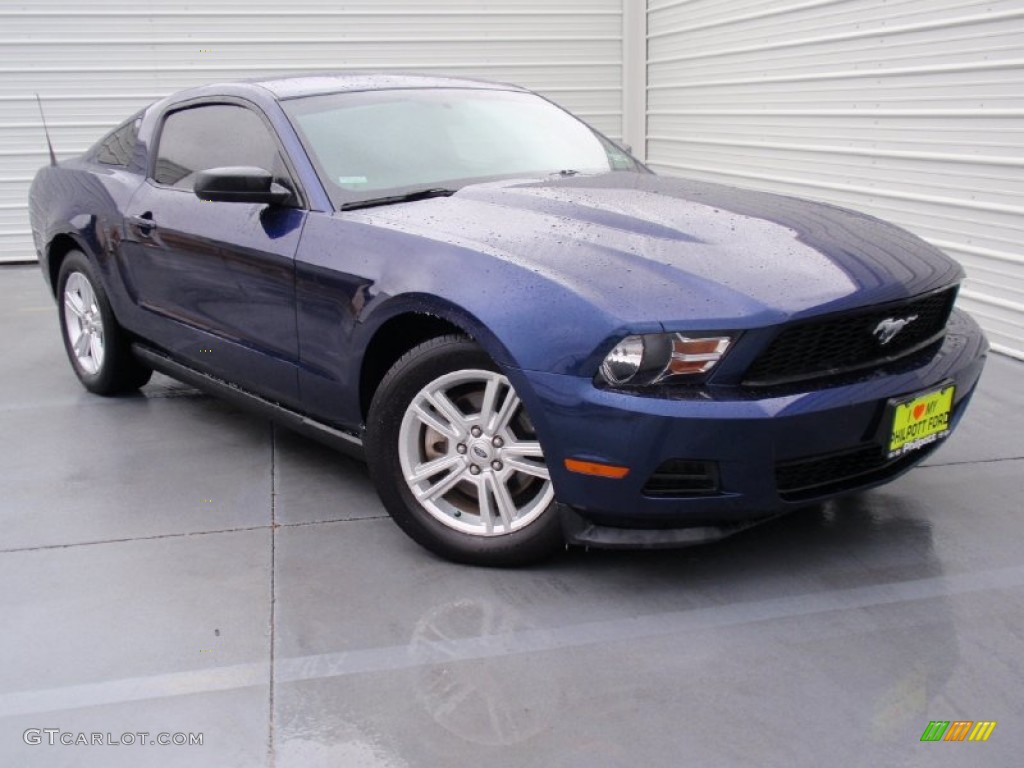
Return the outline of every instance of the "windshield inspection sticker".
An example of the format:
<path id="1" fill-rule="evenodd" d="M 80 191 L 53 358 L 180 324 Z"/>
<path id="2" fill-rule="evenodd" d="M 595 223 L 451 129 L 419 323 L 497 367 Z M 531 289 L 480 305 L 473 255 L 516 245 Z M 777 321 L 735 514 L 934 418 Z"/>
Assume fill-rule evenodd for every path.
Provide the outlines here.
<path id="1" fill-rule="evenodd" d="M 337 178 L 340 185 L 357 185 L 366 184 L 368 181 L 367 177 L 363 176 L 342 176 Z"/>

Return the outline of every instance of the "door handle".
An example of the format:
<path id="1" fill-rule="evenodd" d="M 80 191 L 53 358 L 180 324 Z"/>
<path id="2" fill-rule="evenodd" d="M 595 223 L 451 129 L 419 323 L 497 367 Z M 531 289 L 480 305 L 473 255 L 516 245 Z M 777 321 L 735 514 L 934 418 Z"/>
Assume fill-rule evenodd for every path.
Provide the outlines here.
<path id="1" fill-rule="evenodd" d="M 152 212 L 148 211 L 137 216 L 132 216 L 128 217 L 128 222 L 138 229 L 140 235 L 147 238 L 153 230 L 157 228 L 157 225 L 153 218 Z"/>

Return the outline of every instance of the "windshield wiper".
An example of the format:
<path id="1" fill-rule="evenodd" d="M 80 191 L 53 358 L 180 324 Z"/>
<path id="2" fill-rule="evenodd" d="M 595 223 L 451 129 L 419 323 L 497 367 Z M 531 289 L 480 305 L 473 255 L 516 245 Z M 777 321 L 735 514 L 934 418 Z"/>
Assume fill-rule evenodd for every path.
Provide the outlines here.
<path id="1" fill-rule="evenodd" d="M 340 210 L 352 210 L 428 199 L 440 197 L 447 197 L 452 195 L 458 190 L 437 187 L 418 190 L 398 195 L 388 196 L 344 203 L 340 206 Z"/>

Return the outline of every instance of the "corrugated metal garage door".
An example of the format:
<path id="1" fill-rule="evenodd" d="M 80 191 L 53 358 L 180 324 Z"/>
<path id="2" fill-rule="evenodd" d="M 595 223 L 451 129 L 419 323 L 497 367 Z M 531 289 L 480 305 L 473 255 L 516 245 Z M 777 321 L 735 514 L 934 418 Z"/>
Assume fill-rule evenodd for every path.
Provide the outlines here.
<path id="1" fill-rule="evenodd" d="M 897 221 L 946 250 L 966 266 L 969 274 L 961 302 L 984 324 L 996 348 L 1024 357 L 1024 4 L 1019 0 L 678 0 L 650 0 L 648 7 L 648 160 L 656 170 L 824 199 Z"/>
<path id="2" fill-rule="evenodd" d="M 46 148 L 33 93 L 40 93 L 59 158 L 81 153 L 113 125 L 147 103 L 177 89 L 214 80 L 323 69 L 397 69 L 456 74 L 518 83 L 541 91 L 613 137 L 620 137 L 622 117 L 622 0 L 561 0 L 558 4 L 536 0 L 368 0 L 340 3 L 333 0 L 209 0 L 199 3 L 93 0 L 85 4 L 66 0 L 35 0 L 0 4 L 0 261 L 34 259 L 26 212 L 27 187 L 36 169 L 46 163 Z"/>

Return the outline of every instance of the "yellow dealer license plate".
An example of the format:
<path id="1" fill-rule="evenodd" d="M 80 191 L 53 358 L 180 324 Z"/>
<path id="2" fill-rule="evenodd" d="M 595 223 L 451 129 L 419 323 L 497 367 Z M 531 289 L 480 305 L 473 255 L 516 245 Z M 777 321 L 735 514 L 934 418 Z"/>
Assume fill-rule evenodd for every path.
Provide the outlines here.
<path id="1" fill-rule="evenodd" d="M 955 386 L 949 385 L 942 389 L 916 396 L 911 399 L 894 402 L 893 418 L 888 447 L 888 457 L 891 459 L 921 448 L 947 436 L 950 430 L 950 422 Z"/>

